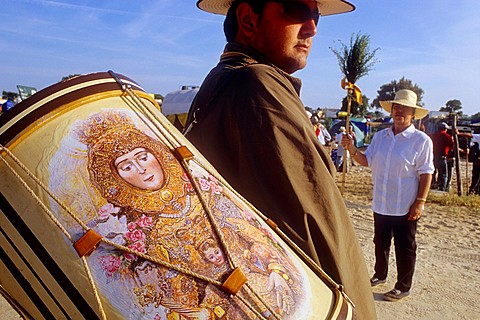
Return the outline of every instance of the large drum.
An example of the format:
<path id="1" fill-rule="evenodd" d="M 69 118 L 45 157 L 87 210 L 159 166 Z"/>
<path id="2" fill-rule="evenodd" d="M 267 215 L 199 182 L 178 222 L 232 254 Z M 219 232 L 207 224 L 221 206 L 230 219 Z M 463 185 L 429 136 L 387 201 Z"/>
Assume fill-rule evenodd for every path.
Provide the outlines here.
<path id="1" fill-rule="evenodd" d="M 40 91 L 0 117 L 0 246 L 0 284 L 24 315 L 37 319 L 347 319 L 355 317 L 352 306 L 338 286 L 290 242 L 274 225 L 233 190 L 181 134 L 162 115 L 156 102 L 134 81 L 110 71 L 73 78 Z"/>

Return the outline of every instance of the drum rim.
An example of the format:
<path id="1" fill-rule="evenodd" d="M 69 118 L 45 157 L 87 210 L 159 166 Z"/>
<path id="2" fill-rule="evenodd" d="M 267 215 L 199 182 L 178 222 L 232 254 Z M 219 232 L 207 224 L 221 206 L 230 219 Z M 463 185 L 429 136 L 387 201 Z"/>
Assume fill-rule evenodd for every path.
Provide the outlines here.
<path id="1" fill-rule="evenodd" d="M 0 145 L 4 146 L 12 140 L 19 133 L 30 125 L 35 121 L 60 106 L 74 101 L 82 97 L 110 91 L 121 90 L 122 88 L 116 81 L 111 72 L 99 72 L 79 76 L 52 85 L 39 91 L 27 99 L 19 103 L 7 113 L 3 114 L 0 118 Z M 133 80 L 123 75 L 117 74 L 118 77 L 126 83 L 132 86 L 132 89 L 145 92 L 144 89 Z M 47 99 L 52 95 L 64 91 L 66 92 L 50 100 Z M 73 89 L 68 91 L 69 87 Z"/>

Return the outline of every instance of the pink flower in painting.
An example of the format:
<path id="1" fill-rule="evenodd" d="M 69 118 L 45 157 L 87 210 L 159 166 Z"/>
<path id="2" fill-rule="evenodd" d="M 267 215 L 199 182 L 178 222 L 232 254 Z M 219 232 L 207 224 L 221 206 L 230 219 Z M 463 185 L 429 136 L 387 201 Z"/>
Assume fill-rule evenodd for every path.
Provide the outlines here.
<path id="1" fill-rule="evenodd" d="M 102 267 L 105 271 L 107 275 L 107 276 L 111 277 L 115 272 L 117 272 L 121 265 L 121 261 L 120 257 L 118 257 L 111 255 L 100 256 L 100 263 Z"/>
<path id="2" fill-rule="evenodd" d="M 113 214 L 119 213 L 120 209 L 119 207 L 115 207 L 113 204 L 109 203 L 107 203 L 100 208 L 99 213 L 100 219 L 106 219 L 108 218 Z"/>
<path id="3" fill-rule="evenodd" d="M 137 260 L 137 256 L 134 254 L 130 254 L 132 253 L 125 252 L 124 255 L 125 259 L 129 261 L 133 261 Z"/>
<path id="4" fill-rule="evenodd" d="M 159 314 L 157 312 L 153 319 L 154 320 L 161 320 L 161 318 Z"/>
<path id="5" fill-rule="evenodd" d="M 133 231 L 137 228 L 137 224 L 134 222 L 129 222 L 127 225 L 127 227 L 129 231 Z"/>
<path id="6" fill-rule="evenodd" d="M 189 193 L 193 192 L 194 190 L 193 185 L 192 187 L 191 183 L 186 183 L 184 187 L 186 192 Z"/>
<path id="7" fill-rule="evenodd" d="M 199 180 L 200 188 L 202 191 L 206 191 L 210 190 L 210 185 L 209 181 L 208 181 L 205 179 L 200 178 Z"/>
<path id="8" fill-rule="evenodd" d="M 143 241 L 139 241 L 129 245 L 128 248 L 129 248 L 141 253 L 145 253 L 146 251 L 145 249 L 145 245 Z"/>
<path id="9" fill-rule="evenodd" d="M 208 184 L 210 184 L 210 187 L 213 193 L 218 194 L 220 194 L 222 190 L 222 189 L 218 184 L 217 180 L 215 178 L 215 181 L 212 181 Z"/>
<path id="10" fill-rule="evenodd" d="M 126 238 L 132 242 L 143 241 L 145 238 L 145 234 L 140 230 L 137 229 L 126 233 Z"/>
<path id="11" fill-rule="evenodd" d="M 141 218 L 137 220 L 137 223 L 140 228 L 147 228 L 152 226 L 152 217 L 147 217 L 143 215 L 142 216 Z"/>
<path id="12" fill-rule="evenodd" d="M 193 192 L 194 190 L 194 189 L 188 176 L 186 173 L 187 172 L 183 172 L 181 176 L 182 180 L 185 180 L 183 181 L 187 182 L 184 186 L 186 192 Z"/>

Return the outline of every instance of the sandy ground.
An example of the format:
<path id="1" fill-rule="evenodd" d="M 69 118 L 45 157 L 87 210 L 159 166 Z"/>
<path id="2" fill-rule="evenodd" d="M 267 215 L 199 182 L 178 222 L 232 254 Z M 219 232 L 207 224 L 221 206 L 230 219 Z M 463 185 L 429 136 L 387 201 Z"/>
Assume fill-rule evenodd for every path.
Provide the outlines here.
<path id="1" fill-rule="evenodd" d="M 425 213 L 419 223 L 417 239 L 418 246 L 417 257 L 417 266 L 411 296 L 397 302 L 383 301 L 382 294 L 392 289 L 395 282 L 396 272 L 393 250 L 391 256 L 389 277 L 386 284 L 372 288 L 377 310 L 378 319 L 385 320 L 420 319 L 480 319 L 480 304 L 478 300 L 480 285 L 480 208 L 470 209 L 463 207 L 443 206 L 427 201 Z M 373 274 L 374 257 L 373 238 L 373 220 L 370 208 L 371 198 L 371 178 L 370 169 L 358 166 L 350 167 L 345 179 L 344 190 L 347 206 L 358 235 L 369 271 Z M 4 298 L 0 296 L 0 319 L 19 319 L 20 317 Z M 336 179 L 341 184 L 341 174 Z"/>

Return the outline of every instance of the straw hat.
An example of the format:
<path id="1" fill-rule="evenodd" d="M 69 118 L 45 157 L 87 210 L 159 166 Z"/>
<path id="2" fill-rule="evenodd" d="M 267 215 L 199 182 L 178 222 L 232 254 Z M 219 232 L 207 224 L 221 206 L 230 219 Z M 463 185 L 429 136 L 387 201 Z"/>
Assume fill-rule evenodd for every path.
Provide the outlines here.
<path id="1" fill-rule="evenodd" d="M 421 119 L 429 114 L 429 110 L 428 110 L 417 105 L 417 95 L 411 90 L 407 89 L 403 89 L 398 91 L 395 95 L 394 100 L 386 101 L 380 101 L 380 105 L 381 105 L 383 109 L 389 113 L 392 113 L 392 107 L 393 103 L 413 108 L 415 109 L 415 119 Z"/>
<path id="2" fill-rule="evenodd" d="M 322 17 L 323 16 L 349 12 L 355 10 L 355 6 L 343 0 L 317 0 L 318 9 Z M 228 10 L 234 1 L 235 0 L 197 0 L 197 7 L 204 11 L 212 13 L 226 15 Z"/>

